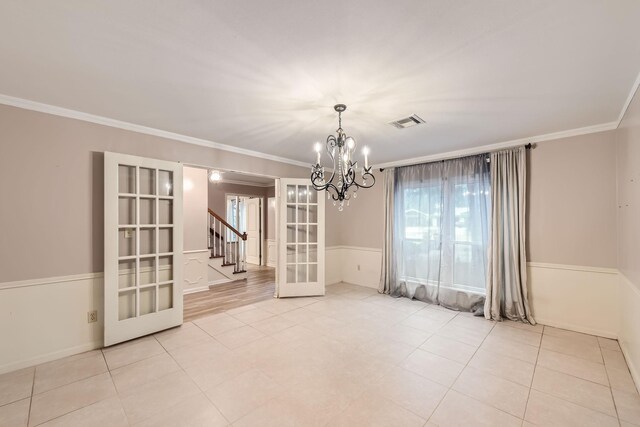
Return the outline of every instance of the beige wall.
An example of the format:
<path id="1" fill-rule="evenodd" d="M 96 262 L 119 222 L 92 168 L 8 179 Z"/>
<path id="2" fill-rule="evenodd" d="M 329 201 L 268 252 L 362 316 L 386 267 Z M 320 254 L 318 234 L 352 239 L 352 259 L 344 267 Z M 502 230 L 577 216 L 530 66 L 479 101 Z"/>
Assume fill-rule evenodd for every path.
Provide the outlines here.
<path id="1" fill-rule="evenodd" d="M 0 208 L 2 235 L 0 239 L 0 282 L 97 272 L 103 271 L 103 151 L 110 151 L 161 159 L 282 177 L 305 177 L 309 174 L 306 168 L 176 141 L 158 137 L 57 116 L 0 105 L 0 194 L 3 198 Z"/>
<path id="2" fill-rule="evenodd" d="M 618 242 L 617 253 L 619 270 L 633 283 L 640 289 L 640 94 L 636 94 L 617 132 L 616 146 L 617 150 L 617 180 L 618 202 L 617 210 L 618 226 Z"/>
<path id="3" fill-rule="evenodd" d="M 534 262 L 597 267 L 616 267 L 616 187 L 615 131 L 608 131 L 539 143 L 529 154 L 528 246 L 528 260 Z"/>
<path id="4" fill-rule="evenodd" d="M 615 172 L 616 165 L 614 131 L 610 131 L 539 143 L 529 154 L 529 220 L 528 247 L 529 261 L 536 262 L 601 267 L 616 267 L 616 237 L 615 233 L 616 213 Z M 360 191 L 357 199 L 340 214 L 329 202 L 327 208 L 327 246 L 337 245 L 382 248 L 383 201 L 382 196 L 382 174 L 376 173 L 377 182 L 373 189 Z"/>
<path id="5" fill-rule="evenodd" d="M 184 185 L 183 208 L 184 236 L 184 251 L 197 250 L 201 250 L 207 248 L 207 192 L 208 175 L 206 169 L 187 167 L 183 167 L 183 173 Z"/>

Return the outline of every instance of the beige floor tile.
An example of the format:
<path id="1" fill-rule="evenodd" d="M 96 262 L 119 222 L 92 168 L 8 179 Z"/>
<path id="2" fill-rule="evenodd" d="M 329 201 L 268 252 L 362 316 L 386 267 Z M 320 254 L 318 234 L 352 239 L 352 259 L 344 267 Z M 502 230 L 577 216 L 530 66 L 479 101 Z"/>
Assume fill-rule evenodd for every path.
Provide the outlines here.
<path id="1" fill-rule="evenodd" d="M 450 387 L 464 368 L 464 364 L 418 349 L 407 358 L 400 366 L 404 368 L 445 386 Z"/>
<path id="2" fill-rule="evenodd" d="M 384 361 L 395 364 L 399 363 L 408 357 L 416 348 L 415 346 L 409 345 L 386 338 L 378 338 L 359 347 L 359 349 L 368 354 Z"/>
<path id="3" fill-rule="evenodd" d="M 281 315 L 284 319 L 288 320 L 296 324 L 300 324 L 308 321 L 314 318 L 319 316 L 320 314 L 316 312 L 309 309 L 308 310 L 309 306 L 302 308 L 298 308 L 294 310 L 289 311 L 282 314 Z"/>
<path id="4" fill-rule="evenodd" d="M 469 363 L 468 366 L 524 386 L 529 387 L 532 381 L 535 365 L 513 358 L 501 355 L 481 349 L 479 349 Z"/>
<path id="5" fill-rule="evenodd" d="M 401 426 L 405 427 L 418 426 L 423 426 L 426 420 L 407 410 L 387 399 L 365 395 L 351 403 L 346 409 L 331 420 L 328 425 L 335 426 L 355 427 L 362 426 Z"/>
<path id="6" fill-rule="evenodd" d="M 596 347 L 596 346 L 600 346 L 599 343 L 598 338 L 595 336 L 567 330 L 548 326 L 545 326 L 544 330 L 544 334 L 560 338 L 564 338 L 566 340 L 582 342 L 582 343 Z"/>
<path id="7" fill-rule="evenodd" d="M 216 340 L 231 349 L 237 348 L 241 346 L 266 336 L 265 334 L 250 326 L 245 326 L 221 334 L 216 337 Z"/>
<path id="8" fill-rule="evenodd" d="M 466 367 L 454 384 L 452 389 L 519 418 L 523 418 L 529 393 L 529 388 L 501 378 L 494 376 L 473 368 Z"/>
<path id="9" fill-rule="evenodd" d="M 129 424 L 123 409 L 118 398 L 114 397 L 90 405 L 40 425 L 43 427 L 84 427 L 90 425 L 116 427 L 127 427 Z"/>
<path id="10" fill-rule="evenodd" d="M 169 353 L 178 364 L 183 367 L 208 361 L 213 360 L 222 355 L 229 354 L 230 350 L 225 346 L 213 338 L 211 338 L 192 346 L 180 347 L 170 350 Z"/>
<path id="11" fill-rule="evenodd" d="M 259 371 L 254 369 L 222 383 L 206 392 L 207 396 L 221 412 L 227 420 L 233 422 L 241 418 L 273 398 L 281 394 L 283 390 L 278 384 Z"/>
<path id="12" fill-rule="evenodd" d="M 319 333 L 330 336 L 334 332 L 345 327 L 345 323 L 342 321 L 329 316 L 321 315 L 310 320 L 304 323 L 305 327 Z"/>
<path id="13" fill-rule="evenodd" d="M 201 393 L 195 383 L 182 371 L 178 371 L 161 378 L 147 383 L 141 386 L 128 390 L 120 394 L 121 402 L 130 423 L 135 424 L 143 421 L 155 415 L 160 411 L 174 406 L 180 403 L 191 399 Z"/>
<path id="14" fill-rule="evenodd" d="M 485 340 L 481 346 L 480 349 L 491 353 L 514 358 L 529 363 L 536 363 L 539 348 L 499 337 L 489 335 Z"/>
<path id="15" fill-rule="evenodd" d="M 33 392 L 35 394 L 39 394 L 46 391 L 90 377 L 106 372 L 108 370 L 103 355 L 99 350 L 86 357 L 78 358 L 66 358 L 40 365 L 36 367 Z"/>
<path id="16" fill-rule="evenodd" d="M 613 394 L 618 414 L 620 419 L 630 423 L 635 423 L 636 425 L 640 425 L 640 395 L 637 393 L 631 393 L 619 390 L 613 389 Z"/>
<path id="17" fill-rule="evenodd" d="M 32 367 L 0 375 L 0 406 L 26 398 L 31 396 L 32 391 L 35 368 Z"/>
<path id="18" fill-rule="evenodd" d="M 559 398 L 535 390 L 531 390 L 526 412 L 524 419 L 536 425 L 549 426 L 582 427 L 614 427 L 618 425 L 617 419 L 597 411 L 583 407 Z"/>
<path id="19" fill-rule="evenodd" d="M 621 349 L 617 340 L 600 337 L 597 337 L 601 349 L 604 349 L 617 351 L 621 351 Z"/>
<path id="20" fill-rule="evenodd" d="M 181 347 L 185 347 L 198 344 L 207 341 L 211 339 L 210 335 L 205 332 L 194 324 L 192 323 L 184 323 L 182 326 L 165 331 L 155 335 L 155 337 L 165 350 L 169 351 Z"/>
<path id="21" fill-rule="evenodd" d="M 196 325 L 210 335 L 214 337 L 219 334 L 235 329 L 239 328 L 246 325 L 245 323 L 226 313 L 221 313 L 216 315 L 194 321 Z"/>
<path id="22" fill-rule="evenodd" d="M 497 325 L 500 325 L 524 330 L 537 333 L 542 334 L 544 330 L 544 325 L 540 324 L 532 325 L 531 324 L 518 321 L 505 320 L 501 322 L 497 322 Z"/>
<path id="23" fill-rule="evenodd" d="M 0 426 L 15 427 L 26 427 L 28 422 L 30 403 L 30 398 L 19 400 L 12 403 L 0 406 Z"/>
<path id="24" fill-rule="evenodd" d="M 30 425 L 37 425 L 100 401 L 107 399 L 116 395 L 116 391 L 108 372 L 66 385 L 57 388 L 34 396 L 32 399 L 30 421 Z"/>
<path id="25" fill-rule="evenodd" d="M 543 349 L 541 349 L 538 360 L 538 365 L 550 369 L 604 385 L 609 387 L 609 381 L 607 377 L 607 373 L 604 365 L 598 363 L 592 362 L 572 356 Z"/>
<path id="26" fill-rule="evenodd" d="M 352 345 L 356 346 L 365 344 L 379 337 L 379 333 L 371 329 L 355 326 L 348 326 L 338 329 L 337 329 L 330 334 L 330 338 L 348 345 Z"/>
<path id="27" fill-rule="evenodd" d="M 414 314 L 410 316 L 401 322 L 402 325 L 408 326 L 422 331 L 435 333 L 448 322 L 446 321 L 433 319 L 428 317 L 420 316 Z"/>
<path id="28" fill-rule="evenodd" d="M 308 342 L 316 339 L 320 334 L 305 327 L 300 325 L 297 325 L 292 327 L 271 335 L 273 338 L 282 343 L 287 343 L 287 344 Z"/>
<path id="29" fill-rule="evenodd" d="M 182 402 L 167 408 L 163 408 L 149 418 L 135 425 L 137 427 L 163 427 L 186 426 L 219 427 L 227 426 L 228 422 L 211 402 L 202 394 L 197 394 Z"/>
<path id="30" fill-rule="evenodd" d="M 636 427 L 640 424 L 634 424 L 624 421 L 620 420 L 620 427 Z"/>
<path id="31" fill-rule="evenodd" d="M 123 392 L 150 382 L 177 371 L 181 369 L 171 356 L 167 353 L 163 353 L 158 355 L 133 363 L 111 371 L 112 379 L 119 393 Z"/>
<path id="32" fill-rule="evenodd" d="M 446 338 L 438 335 L 434 335 L 421 345 L 420 349 L 424 350 L 429 352 L 463 364 L 466 364 L 471 358 L 476 351 L 477 347 Z"/>
<path id="33" fill-rule="evenodd" d="M 613 368 L 606 368 L 607 374 L 612 388 L 624 391 L 631 393 L 636 393 L 637 391 L 635 384 L 628 369 L 628 368 L 621 369 Z"/>
<path id="34" fill-rule="evenodd" d="M 239 357 L 234 353 L 229 352 L 225 354 L 220 355 L 214 359 L 211 359 L 200 363 L 187 365 L 183 368 L 189 376 L 198 386 L 201 390 L 206 391 L 224 382 L 252 369 L 251 364 Z"/>
<path id="35" fill-rule="evenodd" d="M 304 406 L 287 400 L 282 398 L 276 398 L 270 400 L 266 403 L 243 417 L 233 424 L 234 427 L 298 427 L 302 426 L 309 427 L 318 427 L 326 425 L 328 419 L 321 413 L 316 413 Z"/>
<path id="36" fill-rule="evenodd" d="M 462 343 L 477 347 L 481 345 L 488 333 L 482 330 L 478 330 L 461 327 L 454 324 L 449 323 L 436 332 L 436 335 L 461 342 Z"/>
<path id="37" fill-rule="evenodd" d="M 279 315 L 289 311 L 291 311 L 302 306 L 308 305 L 316 301 L 304 298 L 282 299 L 277 299 L 275 298 L 273 299 L 256 304 L 257 308 L 267 311 L 275 315 Z M 298 300 L 298 303 L 294 302 L 294 300 Z"/>
<path id="38" fill-rule="evenodd" d="M 497 322 L 489 321 L 484 318 L 470 315 L 463 315 L 466 313 L 461 313 L 451 320 L 448 324 L 483 332 L 487 334 L 494 328 Z"/>
<path id="39" fill-rule="evenodd" d="M 233 317 L 247 324 L 253 324 L 267 319 L 274 316 L 274 313 L 258 308 L 255 309 L 244 311 L 240 313 L 234 314 L 233 313 Z"/>
<path id="40" fill-rule="evenodd" d="M 603 363 L 602 355 L 598 344 L 594 345 L 585 341 L 578 339 L 573 339 L 555 336 L 544 334 L 543 337 L 541 347 L 545 349 L 569 355 L 597 363 Z"/>
<path id="41" fill-rule="evenodd" d="M 226 311 L 227 314 L 231 315 L 239 313 L 257 308 L 257 304 L 249 304 L 241 306 L 240 306 Z"/>
<path id="42" fill-rule="evenodd" d="M 538 366 L 535 373 L 532 388 L 545 393 L 594 410 L 616 417 L 616 413 L 615 408 L 611 394 L 611 390 L 607 387 L 599 384 Z"/>
<path id="43" fill-rule="evenodd" d="M 493 329 L 489 335 L 490 336 L 494 336 L 500 338 L 507 339 L 525 344 L 537 347 L 540 345 L 542 336 L 540 333 L 529 331 L 524 329 L 511 327 L 502 325 L 502 323 L 498 323 Z"/>
<path id="44" fill-rule="evenodd" d="M 280 332 L 288 328 L 295 326 L 296 324 L 278 315 L 254 324 L 252 326 L 258 330 L 265 334 L 270 335 Z"/>
<path id="45" fill-rule="evenodd" d="M 381 332 L 381 338 L 386 338 L 412 346 L 417 347 L 424 343 L 427 339 L 433 335 L 433 332 L 428 332 L 416 329 L 412 327 L 400 324 L 396 324 L 389 327 L 382 331 Z"/>
<path id="46" fill-rule="evenodd" d="M 620 351 L 605 349 L 601 349 L 606 368 L 623 369 L 628 369 L 628 366 L 624 357 L 623 353 Z"/>
<path id="47" fill-rule="evenodd" d="M 370 392 L 382 397 L 388 398 L 397 404 L 425 419 L 428 419 L 447 392 L 448 388 L 418 375 L 413 372 L 398 368 L 394 368 L 383 377 L 376 385 L 369 388 Z"/>
<path id="48" fill-rule="evenodd" d="M 113 370 L 126 365 L 160 354 L 165 353 L 164 349 L 153 336 L 143 338 L 131 341 L 104 349 L 103 351 L 105 359 L 110 370 Z"/>
<path id="49" fill-rule="evenodd" d="M 480 427 L 484 426 L 491 427 L 502 427 L 521 426 L 522 420 L 453 390 L 450 390 L 429 420 L 432 423 L 439 426 L 457 426 L 464 427 L 469 426 Z"/>

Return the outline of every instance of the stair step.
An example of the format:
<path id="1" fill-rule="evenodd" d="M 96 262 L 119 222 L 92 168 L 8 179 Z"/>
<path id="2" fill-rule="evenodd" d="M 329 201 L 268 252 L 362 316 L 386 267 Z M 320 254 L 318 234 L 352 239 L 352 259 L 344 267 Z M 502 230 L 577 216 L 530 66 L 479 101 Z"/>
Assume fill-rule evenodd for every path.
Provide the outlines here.
<path id="1" fill-rule="evenodd" d="M 246 270 L 239 270 L 241 271 L 236 271 L 232 273 L 234 274 L 246 273 Z"/>
<path id="2" fill-rule="evenodd" d="M 232 266 L 236 264 L 234 263 L 224 263 L 222 264 L 223 268 L 225 266 Z"/>
<path id="3" fill-rule="evenodd" d="M 224 257 L 223 255 L 217 255 L 215 256 L 210 256 L 209 259 L 225 258 Z"/>

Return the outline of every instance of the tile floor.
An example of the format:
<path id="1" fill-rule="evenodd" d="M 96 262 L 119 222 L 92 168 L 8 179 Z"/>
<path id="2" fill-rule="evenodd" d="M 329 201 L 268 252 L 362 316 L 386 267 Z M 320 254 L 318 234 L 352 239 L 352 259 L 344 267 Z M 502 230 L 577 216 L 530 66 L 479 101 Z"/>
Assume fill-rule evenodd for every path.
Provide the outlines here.
<path id="1" fill-rule="evenodd" d="M 343 284 L 328 287 L 326 297 L 265 301 L 194 321 L 178 328 L 103 350 L 89 352 L 0 376 L 0 426 L 128 426 L 375 426 L 640 426 L 640 400 L 617 341 L 537 325 L 533 327 L 513 322 L 496 323 L 414 301 L 378 295 L 375 290 Z"/>

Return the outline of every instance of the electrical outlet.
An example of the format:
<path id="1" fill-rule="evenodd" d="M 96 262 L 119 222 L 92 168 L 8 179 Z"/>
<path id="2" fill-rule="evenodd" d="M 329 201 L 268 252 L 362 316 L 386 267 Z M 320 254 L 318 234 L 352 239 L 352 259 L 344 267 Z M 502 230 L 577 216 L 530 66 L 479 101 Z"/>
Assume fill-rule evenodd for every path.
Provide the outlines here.
<path id="1" fill-rule="evenodd" d="M 90 323 L 97 322 L 98 318 L 97 310 L 92 310 L 94 311 L 87 312 L 87 322 Z"/>

